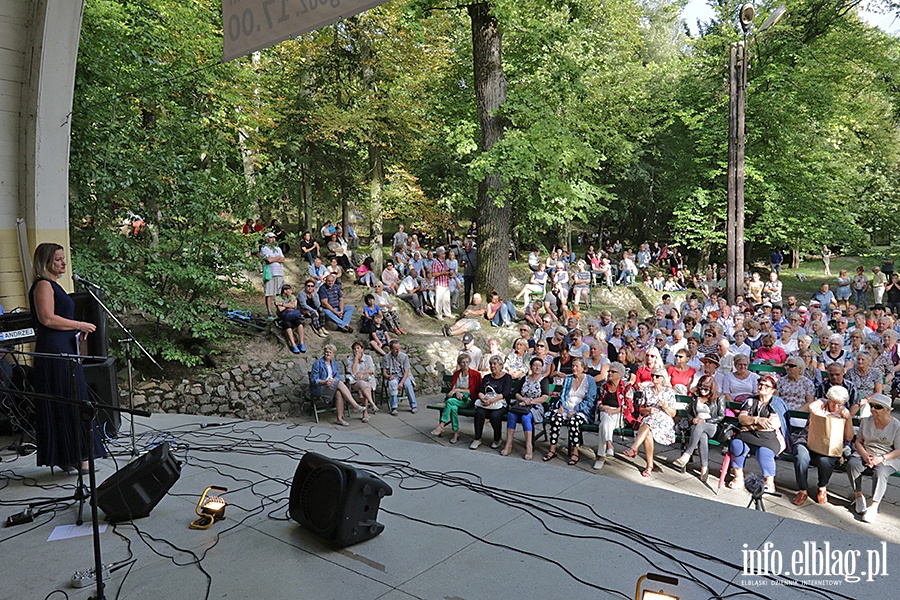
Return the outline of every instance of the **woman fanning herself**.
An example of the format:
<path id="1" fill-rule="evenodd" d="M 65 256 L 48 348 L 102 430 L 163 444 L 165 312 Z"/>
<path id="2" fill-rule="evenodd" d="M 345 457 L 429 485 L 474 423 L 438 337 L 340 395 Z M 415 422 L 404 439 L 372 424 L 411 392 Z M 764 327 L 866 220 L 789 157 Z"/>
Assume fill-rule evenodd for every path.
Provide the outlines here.
<path id="1" fill-rule="evenodd" d="M 691 426 L 690 441 L 683 454 L 673 463 L 678 467 L 684 470 L 693 452 L 699 448 L 701 465 L 700 476 L 701 482 L 706 483 L 708 476 L 709 440 L 715 436 L 718 426 L 724 419 L 726 415 L 726 407 L 724 396 L 719 396 L 715 378 L 709 375 L 703 375 L 699 380 L 697 385 L 692 391 L 692 399 L 688 406 L 688 416 Z"/>
<path id="2" fill-rule="evenodd" d="M 623 454 L 630 458 L 635 458 L 639 447 L 643 444 L 647 465 L 641 476 L 650 477 L 654 467 L 654 453 L 655 443 L 666 445 L 672 444 L 675 440 L 674 423 L 673 419 L 676 413 L 674 406 L 675 400 L 675 393 L 670 384 L 668 375 L 664 369 L 658 368 L 652 374 L 652 382 L 648 384 L 643 384 L 643 395 L 638 409 L 641 416 L 641 424 L 631 445 Z"/>
<path id="3" fill-rule="evenodd" d="M 371 357 L 363 352 L 363 346 L 361 342 L 355 340 L 352 345 L 353 354 L 346 359 L 346 371 L 351 390 L 355 390 L 363 401 L 364 412 L 363 410 L 362 422 L 369 422 L 368 411 L 371 407 L 372 412 L 377 412 L 378 409 L 374 401 L 372 393 L 375 383 L 375 365 Z"/>

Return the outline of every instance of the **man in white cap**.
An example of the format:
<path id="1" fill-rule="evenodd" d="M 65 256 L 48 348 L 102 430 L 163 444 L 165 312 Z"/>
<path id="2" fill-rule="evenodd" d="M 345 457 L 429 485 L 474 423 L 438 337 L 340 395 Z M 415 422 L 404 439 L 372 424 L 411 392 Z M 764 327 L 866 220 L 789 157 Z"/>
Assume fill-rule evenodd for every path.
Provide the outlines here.
<path id="1" fill-rule="evenodd" d="M 272 231 L 265 234 L 265 244 L 260 250 L 259 256 L 265 264 L 263 272 L 264 292 L 266 305 L 269 319 L 274 319 L 273 308 L 273 302 L 276 295 L 280 294 L 283 283 L 283 265 L 285 258 L 280 247 L 276 244 L 276 235 Z M 266 269 L 269 273 L 270 279 L 266 280 Z"/>
<path id="2" fill-rule="evenodd" d="M 475 341 L 474 337 L 471 333 L 467 332 L 462 336 L 462 349 L 460 350 L 460 354 L 465 353 L 471 357 L 470 365 L 480 365 L 483 357 L 483 351 L 475 345 Z"/>

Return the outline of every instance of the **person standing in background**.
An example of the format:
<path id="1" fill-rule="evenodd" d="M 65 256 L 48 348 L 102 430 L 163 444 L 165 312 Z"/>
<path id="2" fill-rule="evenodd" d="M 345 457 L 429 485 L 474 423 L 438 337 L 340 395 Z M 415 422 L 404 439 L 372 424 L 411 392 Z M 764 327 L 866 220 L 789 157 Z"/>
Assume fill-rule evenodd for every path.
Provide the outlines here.
<path id="1" fill-rule="evenodd" d="M 451 310 L 450 285 L 449 278 L 451 274 L 446 262 L 446 250 L 442 247 L 437 248 L 437 258 L 432 261 L 432 276 L 434 280 L 435 298 L 435 309 L 437 320 L 443 320 L 446 315 L 447 319 L 452 317 Z"/>
<path id="2" fill-rule="evenodd" d="M 266 306 L 269 318 L 274 320 L 273 305 L 274 297 L 280 293 L 283 283 L 283 265 L 285 258 L 281 249 L 276 243 L 276 234 L 272 232 L 265 233 L 265 244 L 260 250 L 259 256 L 268 268 L 270 275 L 270 279 L 265 280 L 265 266 L 264 269 L 264 290 Z"/>
<path id="3" fill-rule="evenodd" d="M 463 267 L 464 293 L 464 299 L 463 306 L 468 306 L 472 297 L 474 287 L 477 261 L 477 253 L 472 240 L 467 239 L 460 253 L 460 257 Z"/>

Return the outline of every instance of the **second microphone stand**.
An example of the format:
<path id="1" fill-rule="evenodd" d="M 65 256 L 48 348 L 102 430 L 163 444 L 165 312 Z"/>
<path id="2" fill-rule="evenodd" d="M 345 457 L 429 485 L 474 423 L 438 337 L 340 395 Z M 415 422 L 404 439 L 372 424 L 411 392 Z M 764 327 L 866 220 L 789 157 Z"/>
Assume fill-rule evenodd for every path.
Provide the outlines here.
<path id="1" fill-rule="evenodd" d="M 135 424 L 133 416 L 134 404 L 133 359 L 133 350 L 132 345 L 136 345 L 144 355 L 158 368 L 162 370 L 161 366 L 141 344 L 132 333 L 122 322 L 102 301 L 93 290 L 102 288 L 80 278 L 75 280 L 82 285 L 85 290 L 98 304 L 103 310 L 118 326 L 124 333 L 126 337 L 119 341 L 125 345 L 126 366 L 127 370 L 129 412 L 133 415 L 130 419 L 130 451 L 132 458 L 138 455 L 136 443 Z"/>

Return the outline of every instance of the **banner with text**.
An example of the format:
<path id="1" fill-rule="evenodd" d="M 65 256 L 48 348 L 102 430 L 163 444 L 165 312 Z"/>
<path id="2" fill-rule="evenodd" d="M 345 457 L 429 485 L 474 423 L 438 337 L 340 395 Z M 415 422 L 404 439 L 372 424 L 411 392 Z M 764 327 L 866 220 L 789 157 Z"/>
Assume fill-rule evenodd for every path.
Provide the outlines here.
<path id="1" fill-rule="evenodd" d="M 286 39 L 306 33 L 360 13 L 387 2 L 387 0 L 223 0 L 223 63 L 270 46 Z"/>

